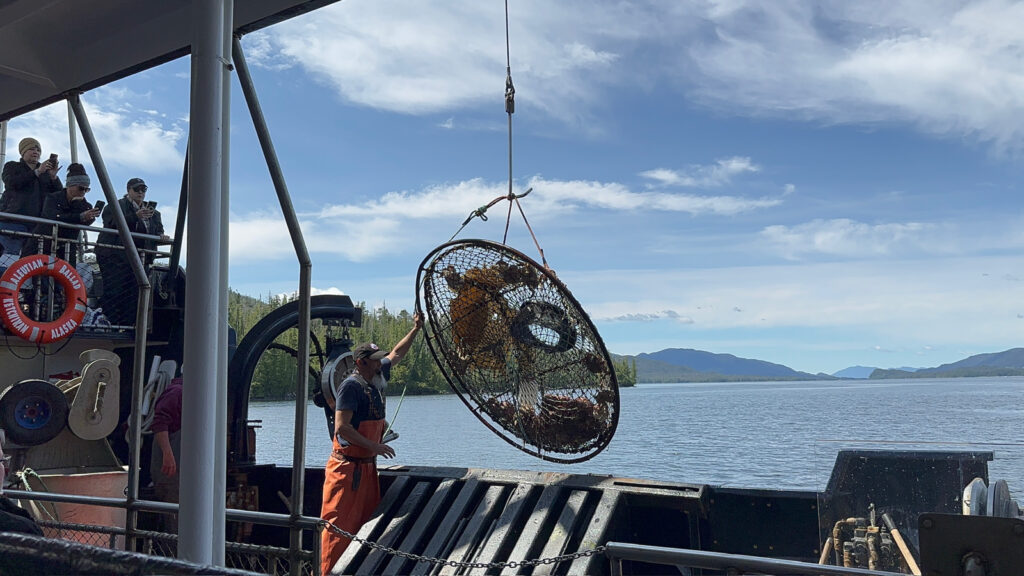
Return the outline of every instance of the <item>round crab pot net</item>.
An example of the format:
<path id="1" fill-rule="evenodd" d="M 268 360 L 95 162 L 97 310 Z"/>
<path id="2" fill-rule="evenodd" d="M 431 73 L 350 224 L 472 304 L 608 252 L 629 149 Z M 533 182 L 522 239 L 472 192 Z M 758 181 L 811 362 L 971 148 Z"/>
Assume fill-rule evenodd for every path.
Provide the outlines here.
<path id="1" fill-rule="evenodd" d="M 452 388 L 481 421 L 507 442 L 530 454 L 551 462 L 570 463 L 588 460 L 608 446 L 618 424 L 619 395 L 616 377 L 609 355 L 594 325 L 567 288 L 549 271 L 515 249 L 485 240 L 461 240 L 440 245 L 425 258 L 417 274 L 417 297 L 429 328 L 427 340 L 431 353 Z"/>

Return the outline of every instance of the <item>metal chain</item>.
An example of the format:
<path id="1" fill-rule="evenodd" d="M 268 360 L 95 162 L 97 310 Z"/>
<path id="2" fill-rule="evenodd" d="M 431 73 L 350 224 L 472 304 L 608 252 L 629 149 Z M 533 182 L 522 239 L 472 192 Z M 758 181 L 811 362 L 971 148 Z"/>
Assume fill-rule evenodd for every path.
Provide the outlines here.
<path id="1" fill-rule="evenodd" d="M 481 568 L 513 568 L 551 564 L 605 553 L 607 546 L 601 545 L 592 549 L 551 557 L 530 560 L 484 563 L 486 562 L 465 562 L 426 556 L 401 551 L 358 536 L 348 532 L 327 521 L 322 521 L 322 525 L 329 530 L 375 550 L 394 556 L 400 557 L 418 562 L 427 562 L 432 564 L 452 567 Z"/>

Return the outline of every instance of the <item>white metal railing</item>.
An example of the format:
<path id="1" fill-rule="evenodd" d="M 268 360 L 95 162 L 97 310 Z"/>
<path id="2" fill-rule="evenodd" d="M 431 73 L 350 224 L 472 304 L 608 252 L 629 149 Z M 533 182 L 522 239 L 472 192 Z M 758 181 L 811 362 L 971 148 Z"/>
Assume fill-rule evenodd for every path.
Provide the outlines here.
<path id="1" fill-rule="evenodd" d="M 269 551 L 288 560 L 289 565 L 307 563 L 311 574 L 319 576 L 320 538 L 323 521 L 319 518 L 309 517 L 300 515 L 296 516 L 267 512 L 226 508 L 225 513 L 225 520 L 232 522 L 264 525 L 312 532 L 313 550 L 294 549 L 266 546 L 247 545 L 243 543 L 231 542 L 225 544 L 230 548 L 236 548 L 238 552 L 243 553 L 248 549 L 255 553 L 265 554 Z M 5 490 L 4 495 L 15 500 L 79 504 L 93 506 L 129 509 L 128 499 L 21 490 Z M 179 513 L 179 504 L 139 499 L 133 502 L 130 507 L 137 511 L 153 512 L 162 514 Z M 120 528 L 108 528 L 89 526 L 89 531 L 104 532 L 140 540 L 152 539 L 156 533 L 136 529 L 131 531 Z M 172 535 L 160 535 L 171 540 L 177 539 Z M 133 549 L 135 545 L 129 545 L 128 549 Z"/>
<path id="2" fill-rule="evenodd" d="M 75 260 L 77 270 L 87 287 L 88 307 L 94 311 L 99 305 L 98 296 L 99 290 L 93 287 L 95 277 L 103 278 L 103 271 L 97 262 L 96 249 L 101 248 L 124 251 L 124 245 L 99 243 L 99 233 L 118 233 L 107 228 L 65 223 L 47 219 L 0 212 L 0 218 L 7 221 L 18 222 L 28 225 L 30 231 L 2 230 L 2 234 L 23 238 L 25 243 L 21 254 L 0 256 L 0 271 L 13 264 L 17 257 L 30 254 L 44 254 L 67 260 Z M 28 314 L 33 320 L 46 321 L 61 312 L 55 308 L 63 303 L 55 300 L 53 290 L 43 290 L 43 278 L 36 278 L 32 285 L 22 287 L 32 292 Z M 151 242 L 156 249 L 138 248 L 141 257 L 148 262 L 163 261 L 172 255 L 165 247 L 171 243 L 159 236 L 132 232 L 134 240 Z M 134 328 L 134 323 L 117 322 L 90 324 L 92 317 L 88 316 L 83 326 L 87 329 L 101 325 L 105 328 L 120 329 Z M 108 293 L 107 301 L 126 306 L 132 297 L 130 292 L 126 291 L 124 301 Z M 75 238 L 60 237 L 68 230 L 76 230 Z M 49 233 L 36 233 L 39 228 L 49 228 Z M 103 289 L 110 290 L 123 288 L 104 285 Z M 73 253 L 75 258 L 69 256 Z"/>
<path id="3" fill-rule="evenodd" d="M 40 234 L 30 231 L 2 230 L 2 234 L 16 236 L 35 241 L 37 245 L 43 241 L 51 241 L 55 243 L 68 245 L 73 244 L 84 248 L 79 253 L 88 253 L 93 251 L 84 249 L 88 247 L 103 247 L 124 250 L 123 244 L 99 244 L 98 235 L 102 233 L 117 233 L 116 229 L 59 222 L 54 220 L 8 213 L 0 211 L 0 219 L 7 221 L 13 221 L 36 225 L 42 224 L 52 227 L 52 234 Z M 59 237 L 60 229 L 73 229 L 82 232 L 92 232 L 97 234 L 97 241 L 77 240 Z M 164 240 L 161 236 L 132 232 L 132 237 L 136 240 L 148 240 L 157 245 L 169 245 L 172 241 Z M 139 252 L 145 256 L 149 255 L 155 258 L 166 258 L 171 256 L 170 251 L 144 249 L 140 248 Z M 50 253 L 57 256 L 57 251 L 51 248 Z"/>

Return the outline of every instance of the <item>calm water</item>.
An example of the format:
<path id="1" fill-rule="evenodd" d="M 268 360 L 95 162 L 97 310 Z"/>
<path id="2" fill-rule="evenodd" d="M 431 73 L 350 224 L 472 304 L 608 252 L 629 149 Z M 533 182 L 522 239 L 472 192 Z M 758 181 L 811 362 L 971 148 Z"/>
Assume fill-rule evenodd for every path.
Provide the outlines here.
<path id="1" fill-rule="evenodd" d="M 406 397 L 393 424 L 401 437 L 391 444 L 398 452 L 393 464 L 477 467 L 591 473 L 693 483 L 765 488 L 824 489 L 839 448 L 986 450 L 996 453 L 990 468 L 990 479 L 1007 479 L 1013 498 L 1024 500 L 1024 377 L 958 379 L 688 384 L 647 384 L 622 390 L 619 427 L 610 445 L 597 457 L 580 464 L 558 465 L 529 456 L 500 439 L 472 415 L 457 396 Z M 257 461 L 291 466 L 294 402 L 253 402 L 248 417 L 263 420 L 257 435 Z M 331 447 L 322 410 L 310 404 L 308 413 L 306 466 L 322 466 Z M 397 396 L 388 399 L 389 420 L 398 406 Z"/>

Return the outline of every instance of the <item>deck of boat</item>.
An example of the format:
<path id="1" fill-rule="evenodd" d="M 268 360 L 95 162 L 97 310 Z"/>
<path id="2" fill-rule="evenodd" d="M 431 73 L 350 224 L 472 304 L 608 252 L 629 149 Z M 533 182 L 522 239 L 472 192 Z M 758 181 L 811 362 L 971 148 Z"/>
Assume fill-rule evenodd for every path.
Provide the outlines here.
<path id="1" fill-rule="evenodd" d="M 588 550 L 610 541 L 818 562 L 824 532 L 838 517 L 863 516 L 869 503 L 909 518 L 912 511 L 957 513 L 964 478 L 986 478 L 991 452 L 973 452 L 864 450 L 840 452 L 828 484 L 824 492 L 738 488 L 645 480 L 595 475 L 463 468 L 390 466 L 380 468 L 383 499 L 373 519 L 363 526 L 357 536 L 407 554 L 489 564 L 541 559 Z M 338 565 L 346 574 L 499 574 L 609 574 L 608 560 L 599 553 L 561 562 L 514 568 L 466 569 L 444 568 L 360 546 L 349 546 Z M 260 507 L 264 510 L 285 512 L 276 491 L 287 493 L 288 469 L 259 466 L 249 474 L 250 483 L 260 478 Z M 310 467 L 307 472 L 305 515 L 318 517 L 322 471 Z M 623 574 L 663 573 L 665 566 L 625 563 Z"/>

